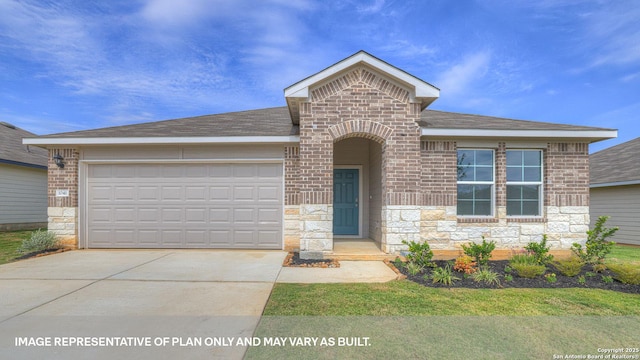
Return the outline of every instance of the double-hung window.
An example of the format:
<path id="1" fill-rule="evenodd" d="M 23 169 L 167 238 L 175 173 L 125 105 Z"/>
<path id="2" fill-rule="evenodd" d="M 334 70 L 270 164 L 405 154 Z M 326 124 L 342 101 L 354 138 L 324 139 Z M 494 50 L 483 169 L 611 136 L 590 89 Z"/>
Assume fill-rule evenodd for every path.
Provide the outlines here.
<path id="1" fill-rule="evenodd" d="M 457 151 L 457 214 L 460 216 L 493 216 L 494 192 L 494 154 L 493 150 L 484 150 L 462 149 Z"/>
<path id="2" fill-rule="evenodd" d="M 542 150 L 506 150 L 507 182 L 507 216 L 540 216 L 542 203 Z"/>

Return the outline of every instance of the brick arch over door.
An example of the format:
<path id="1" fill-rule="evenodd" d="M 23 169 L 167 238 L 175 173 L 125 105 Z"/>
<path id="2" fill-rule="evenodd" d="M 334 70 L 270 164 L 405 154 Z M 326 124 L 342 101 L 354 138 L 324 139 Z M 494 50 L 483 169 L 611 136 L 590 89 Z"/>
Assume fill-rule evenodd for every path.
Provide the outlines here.
<path id="1" fill-rule="evenodd" d="M 390 127 L 373 121 L 363 120 L 348 120 L 332 126 L 327 129 L 332 138 L 334 143 L 347 138 L 356 137 L 366 138 L 367 139 L 372 140 L 382 145 L 384 145 L 391 135 L 392 135 L 393 131 Z"/>

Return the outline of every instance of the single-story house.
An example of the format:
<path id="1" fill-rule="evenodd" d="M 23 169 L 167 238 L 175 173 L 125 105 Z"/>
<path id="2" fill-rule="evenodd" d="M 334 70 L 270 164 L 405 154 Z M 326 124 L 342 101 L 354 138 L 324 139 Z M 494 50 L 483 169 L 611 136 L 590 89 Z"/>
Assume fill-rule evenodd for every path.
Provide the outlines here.
<path id="1" fill-rule="evenodd" d="M 568 249 L 573 242 L 585 241 L 589 220 L 589 143 L 616 137 L 616 130 L 453 113 L 426 109 L 441 94 L 438 88 L 367 53 L 361 51 L 284 89 L 287 106 L 49 135 L 24 140 L 26 144 L 42 146 L 49 149 L 49 214 L 51 222 L 67 222 L 77 227 L 58 232 L 80 248 L 210 248 L 299 249 L 304 257 L 331 253 L 335 239 L 352 237 L 374 240 L 384 252 L 392 253 L 406 248 L 402 241 L 428 241 L 434 249 L 458 251 L 461 244 L 488 238 L 504 249 L 519 248 L 546 233 L 554 249 Z"/>
<path id="2" fill-rule="evenodd" d="M 35 146 L 23 145 L 21 140 L 25 137 L 32 137 L 36 135 L 5 122 L 0 122 L 0 230 L 22 230 L 42 228 L 47 228 L 47 162 L 48 154 L 47 150 Z"/>
<path id="3" fill-rule="evenodd" d="M 616 226 L 620 228 L 614 236 L 613 240 L 619 243 L 640 245 L 640 162 L 636 156 L 640 153 L 640 137 L 632 140 L 594 153 L 590 155 L 591 170 L 590 175 L 591 221 L 593 222 L 600 216 L 610 216 L 606 226 Z"/>

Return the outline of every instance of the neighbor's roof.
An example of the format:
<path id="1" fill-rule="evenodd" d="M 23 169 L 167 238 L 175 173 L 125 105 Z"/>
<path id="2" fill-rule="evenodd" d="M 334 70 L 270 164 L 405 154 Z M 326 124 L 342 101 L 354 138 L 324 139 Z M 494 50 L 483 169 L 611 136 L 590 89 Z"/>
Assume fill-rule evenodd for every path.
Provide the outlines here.
<path id="1" fill-rule="evenodd" d="M 629 141 L 597 152 L 590 155 L 590 179 L 591 187 L 598 187 L 623 185 L 640 184 L 640 159 L 637 154 L 640 154 L 640 137 Z"/>
<path id="2" fill-rule="evenodd" d="M 48 154 L 47 150 L 37 147 L 27 145 L 23 145 L 22 140 L 26 137 L 33 137 L 37 135 L 4 122 L 0 122 L 0 163 L 5 163 L 17 165 L 43 168 L 47 168 Z"/>
<path id="3" fill-rule="evenodd" d="M 86 144 L 107 143 L 110 138 L 124 139 L 121 143 L 140 141 L 143 143 L 162 142 L 167 139 L 178 141 L 183 138 L 193 142 L 201 141 L 197 139 L 226 138 L 231 142 L 235 139 L 244 138 L 246 142 L 257 141 L 273 138 L 283 142 L 298 142 L 299 126 L 292 124 L 288 108 L 284 107 L 271 108 L 227 113 L 145 123 L 81 131 L 47 135 L 28 140 L 27 143 L 42 145 L 62 143 L 71 144 L 76 139 L 89 139 L 96 140 Z M 459 134 L 455 136 L 478 137 L 487 136 L 546 137 L 559 137 L 588 138 L 594 141 L 615 136 L 616 130 L 590 127 L 518 120 L 431 110 L 423 110 L 419 124 L 422 128 L 422 135 L 430 136 L 447 136 L 447 134 Z"/>

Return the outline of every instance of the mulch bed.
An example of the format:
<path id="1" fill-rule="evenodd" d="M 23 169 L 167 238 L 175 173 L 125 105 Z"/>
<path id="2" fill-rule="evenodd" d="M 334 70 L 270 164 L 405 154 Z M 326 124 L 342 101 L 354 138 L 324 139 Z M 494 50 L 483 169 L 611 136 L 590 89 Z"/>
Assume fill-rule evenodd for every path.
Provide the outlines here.
<path id="1" fill-rule="evenodd" d="M 454 276 L 460 278 L 450 286 L 439 283 L 433 283 L 431 279 L 425 279 L 424 276 L 431 274 L 432 269 L 428 268 L 421 273 L 414 276 L 409 274 L 405 267 L 395 268 L 401 273 L 406 276 L 408 280 L 418 283 L 425 286 L 439 288 L 469 288 L 474 289 L 519 288 L 578 288 L 611 290 L 628 293 L 640 294 L 640 285 L 634 285 L 624 284 L 614 279 L 612 283 L 605 283 L 602 278 L 605 276 L 615 277 L 613 272 L 606 270 L 598 273 L 594 273 L 589 266 L 585 266 L 580 274 L 574 277 L 568 277 L 563 275 L 551 265 L 547 266 L 547 270 L 545 274 L 555 273 L 557 278 L 555 283 L 548 282 L 545 277 L 541 276 L 531 279 L 519 277 L 514 270 L 511 274 L 514 280 L 506 282 L 503 277 L 508 274 L 503 270 L 510 262 L 506 260 L 501 261 L 490 261 L 488 266 L 500 275 L 500 285 L 488 285 L 482 282 L 476 282 L 469 276 L 464 276 L 464 273 L 454 271 Z M 447 261 L 433 261 L 439 267 L 446 267 Z M 584 284 L 579 284 L 578 279 L 582 275 L 586 279 Z M 389 262 L 392 267 L 394 262 Z"/>
<path id="2" fill-rule="evenodd" d="M 289 252 L 283 263 L 283 266 L 288 267 L 295 267 L 318 268 L 338 268 L 341 266 L 337 260 L 333 259 L 311 260 L 301 259 L 298 252 Z"/>

